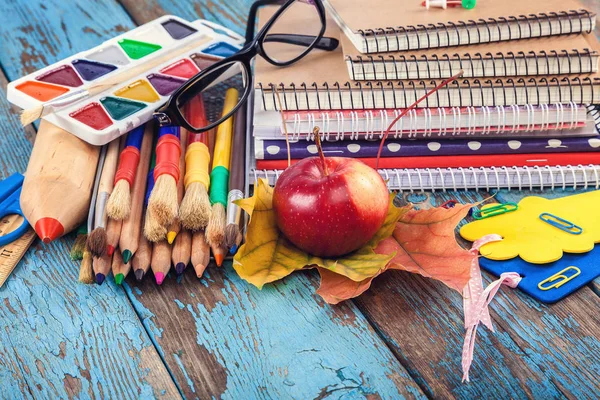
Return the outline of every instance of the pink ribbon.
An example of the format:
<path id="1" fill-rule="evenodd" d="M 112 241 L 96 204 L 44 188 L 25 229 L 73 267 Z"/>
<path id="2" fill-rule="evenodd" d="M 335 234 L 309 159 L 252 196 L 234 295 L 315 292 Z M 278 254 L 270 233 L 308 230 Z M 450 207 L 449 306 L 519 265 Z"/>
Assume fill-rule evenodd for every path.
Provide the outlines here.
<path id="1" fill-rule="evenodd" d="M 509 272 L 501 274 L 500 278 L 492 283 L 484 290 L 478 259 L 479 251 L 480 247 L 490 242 L 502 240 L 501 236 L 494 234 L 485 236 L 474 242 L 470 251 L 475 256 L 471 265 L 471 276 L 470 280 L 463 290 L 463 297 L 464 319 L 466 332 L 463 346 L 462 359 L 463 381 L 469 382 L 469 372 L 472 362 L 477 330 L 479 323 L 483 323 L 487 327 L 494 333 L 494 330 L 489 313 L 488 306 L 500 288 L 502 284 L 515 288 L 521 280 L 520 274 L 513 272 Z"/>

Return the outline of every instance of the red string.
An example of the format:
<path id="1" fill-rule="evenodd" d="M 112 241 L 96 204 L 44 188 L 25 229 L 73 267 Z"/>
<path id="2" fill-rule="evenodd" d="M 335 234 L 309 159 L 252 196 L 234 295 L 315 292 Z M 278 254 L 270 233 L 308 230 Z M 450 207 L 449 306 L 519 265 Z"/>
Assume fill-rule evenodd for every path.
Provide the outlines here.
<path id="1" fill-rule="evenodd" d="M 379 167 L 379 162 L 384 143 L 388 136 L 390 131 L 395 124 L 405 115 L 413 109 L 420 103 L 425 99 L 443 87 L 447 85 L 463 75 L 463 70 L 460 71 L 452 77 L 445 80 L 408 107 L 395 118 L 390 124 L 386 130 L 380 144 L 377 156 L 376 163 L 376 169 L 380 168 Z"/>

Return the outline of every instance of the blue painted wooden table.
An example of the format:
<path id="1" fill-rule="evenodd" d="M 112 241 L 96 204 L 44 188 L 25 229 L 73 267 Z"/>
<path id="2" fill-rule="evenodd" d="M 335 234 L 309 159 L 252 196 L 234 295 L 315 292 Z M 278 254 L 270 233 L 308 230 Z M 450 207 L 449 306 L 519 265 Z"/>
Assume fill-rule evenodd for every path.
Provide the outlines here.
<path id="1" fill-rule="evenodd" d="M 179 285 L 173 280 L 158 288 L 148 279 L 140 284 L 129 279 L 122 288 L 110 282 L 100 287 L 77 284 L 78 266 L 67 257 L 73 235 L 46 246 L 37 240 L 0 292 L 0 398 L 231 398 L 238 399 L 383 398 L 597 398 L 600 392 L 598 355 L 600 350 L 599 280 L 558 304 L 545 306 L 516 291 L 502 290 L 491 308 L 496 334 L 481 329 L 469 384 L 461 384 L 460 361 L 463 331 L 461 297 L 440 283 L 401 272 L 391 272 L 375 281 L 373 288 L 357 300 L 330 307 L 314 295 L 318 282 L 313 272 L 299 273 L 260 291 L 240 280 L 229 265 L 221 269 L 211 268 L 200 282 L 190 272 Z M 24 171 L 36 129 L 19 127 L 17 111 L 5 101 L 5 83 L 164 14 L 174 14 L 190 20 L 199 17 L 215 21 L 243 33 L 250 0 L 120 0 L 3 0 L 0 4 L 0 176 Z M 436 205 L 451 197 L 474 202 L 490 196 L 484 192 L 463 192 L 459 194 L 406 194 L 405 201 Z M 516 200 L 531 193 L 499 192 L 497 201 Z M 588 6 L 598 8 L 597 0 L 588 0 Z"/>

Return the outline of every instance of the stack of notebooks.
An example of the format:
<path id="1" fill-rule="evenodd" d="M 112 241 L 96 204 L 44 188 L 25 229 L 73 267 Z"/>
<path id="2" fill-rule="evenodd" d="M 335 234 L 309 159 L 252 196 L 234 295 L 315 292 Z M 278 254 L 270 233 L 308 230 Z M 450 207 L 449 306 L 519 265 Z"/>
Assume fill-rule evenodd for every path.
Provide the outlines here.
<path id="1" fill-rule="evenodd" d="M 256 61 L 252 153 L 249 182 L 264 176 L 273 184 L 288 164 L 285 130 L 289 138 L 292 163 L 317 154 L 312 128 L 319 126 L 326 156 L 355 157 L 374 167 L 380 140 L 388 126 L 399 113 L 443 80 L 463 70 L 463 77 L 436 92 L 395 124 L 386 142 L 378 170 L 392 189 L 408 190 L 520 188 L 598 187 L 600 183 L 600 105 L 600 75 L 598 71 L 599 43 L 594 34 L 596 16 L 575 0 L 539 1 L 506 0 L 479 2 L 474 10 L 455 8 L 428 10 L 418 1 L 371 0 L 367 8 L 361 0 L 325 0 L 328 14 L 326 36 L 340 39 L 340 48 L 331 52 L 314 50 L 300 61 L 286 68 L 275 67 L 260 58 Z M 298 13 L 290 32 L 301 32 L 307 17 Z M 263 24 L 277 8 L 261 9 L 259 20 Z"/>

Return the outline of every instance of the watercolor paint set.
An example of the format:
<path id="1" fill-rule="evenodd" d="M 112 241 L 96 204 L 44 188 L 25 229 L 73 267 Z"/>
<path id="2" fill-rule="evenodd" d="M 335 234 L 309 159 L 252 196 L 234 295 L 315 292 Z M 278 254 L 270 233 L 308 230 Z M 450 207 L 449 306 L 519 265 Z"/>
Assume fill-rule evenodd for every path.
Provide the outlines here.
<path id="1" fill-rule="evenodd" d="M 8 86 L 8 101 L 24 109 L 35 107 L 50 102 L 58 103 L 64 98 L 75 97 L 90 88 L 102 86 L 104 81 L 109 82 L 118 81 L 120 75 L 126 76 L 139 71 L 134 77 L 129 76 L 116 84 L 109 84 L 99 93 L 88 96 L 58 108 L 43 118 L 94 145 L 103 145 L 151 119 L 153 112 L 163 104 L 173 92 L 187 80 L 217 60 L 235 53 L 243 43 L 244 38 L 224 27 L 204 20 L 189 22 L 175 16 L 167 15 L 113 38 L 94 48 L 77 54 L 12 82 Z"/>

